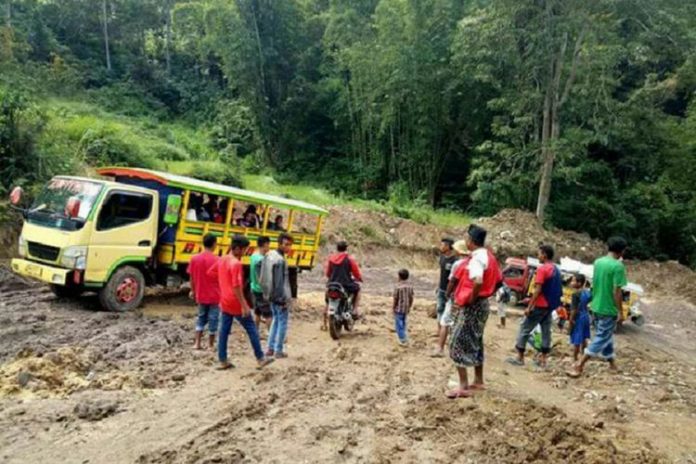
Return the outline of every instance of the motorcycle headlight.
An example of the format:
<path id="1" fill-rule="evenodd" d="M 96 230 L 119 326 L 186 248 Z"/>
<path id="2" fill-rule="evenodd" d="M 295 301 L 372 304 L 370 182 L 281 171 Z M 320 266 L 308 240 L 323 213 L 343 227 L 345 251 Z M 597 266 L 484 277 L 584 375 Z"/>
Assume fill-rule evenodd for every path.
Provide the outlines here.
<path id="1" fill-rule="evenodd" d="M 86 268 L 87 248 L 86 246 L 72 246 L 74 247 L 69 247 L 64 250 L 61 259 L 61 265 L 66 268 L 70 269 L 74 269 L 83 270 Z"/>
<path id="2" fill-rule="evenodd" d="M 27 255 L 27 243 L 23 236 L 24 235 L 20 235 L 18 242 L 18 253 L 20 257 L 26 257 Z"/>

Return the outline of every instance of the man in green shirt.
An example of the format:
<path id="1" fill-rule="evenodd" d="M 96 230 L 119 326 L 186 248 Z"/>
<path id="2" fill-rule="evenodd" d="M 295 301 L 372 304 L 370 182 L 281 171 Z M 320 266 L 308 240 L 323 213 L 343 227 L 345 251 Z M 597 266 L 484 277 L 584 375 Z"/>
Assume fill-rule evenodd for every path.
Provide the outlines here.
<path id="1" fill-rule="evenodd" d="M 618 237 L 613 237 L 608 240 L 608 255 L 595 260 L 592 287 L 592 300 L 590 304 L 596 320 L 596 327 L 595 336 L 587 348 L 583 357 L 573 370 L 569 371 L 568 375 L 575 378 L 581 375 L 585 365 L 590 358 L 599 358 L 608 361 L 612 370 L 616 370 L 614 347 L 614 334 L 617 323 L 622 323 L 624 319 L 623 308 L 622 289 L 627 283 L 625 267 L 621 260 L 627 247 L 625 239 Z"/>
<path id="2" fill-rule="evenodd" d="M 260 283 L 260 278 L 261 264 L 270 249 L 270 239 L 264 235 L 257 238 L 257 247 L 250 259 L 250 285 L 253 296 L 254 304 L 254 310 L 257 328 L 260 324 L 262 318 L 267 327 L 271 324 L 272 314 L 269 302 L 264 299 L 262 287 Z"/>

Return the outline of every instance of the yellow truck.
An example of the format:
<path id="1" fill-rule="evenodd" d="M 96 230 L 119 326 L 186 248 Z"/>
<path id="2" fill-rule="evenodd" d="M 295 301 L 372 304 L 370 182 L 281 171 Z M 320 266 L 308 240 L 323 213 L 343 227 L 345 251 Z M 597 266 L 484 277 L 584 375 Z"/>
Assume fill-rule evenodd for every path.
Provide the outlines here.
<path id="1" fill-rule="evenodd" d="M 96 291 L 104 309 L 119 311 L 131 310 L 141 305 L 146 285 L 177 286 L 187 279 L 187 266 L 193 256 L 201 251 L 203 235 L 213 234 L 218 237 L 217 255 L 228 253 L 232 237 L 236 234 L 247 236 L 252 246 L 242 262 L 247 265 L 257 237 L 267 235 L 273 244 L 282 232 L 288 232 L 294 239 L 292 251 L 288 256 L 294 292 L 298 271 L 312 269 L 316 262 L 322 224 L 326 210 L 304 202 L 151 170 L 116 167 L 99 169 L 100 179 L 58 176 L 49 181 L 30 207 L 23 207 L 23 191 L 17 187 L 11 195 L 11 204 L 23 213 L 24 223 L 18 246 L 19 258 L 12 260 L 13 272 L 48 283 L 56 295 L 62 297 L 77 296 L 84 292 Z"/>

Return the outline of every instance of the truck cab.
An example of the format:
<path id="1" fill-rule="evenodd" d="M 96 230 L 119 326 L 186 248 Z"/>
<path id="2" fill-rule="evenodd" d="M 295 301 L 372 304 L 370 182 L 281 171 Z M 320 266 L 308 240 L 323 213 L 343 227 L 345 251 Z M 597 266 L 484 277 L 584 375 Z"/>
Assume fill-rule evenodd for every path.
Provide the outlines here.
<path id="1" fill-rule="evenodd" d="M 100 179 L 60 176 L 51 179 L 30 207 L 22 207 L 22 189 L 16 188 L 11 195 L 11 204 L 22 212 L 24 224 L 19 241 L 19 258 L 12 261 L 12 269 L 18 274 L 48 283 L 56 295 L 63 297 L 76 296 L 86 291 L 97 291 L 103 308 L 110 310 L 124 311 L 136 308 L 142 301 L 146 284 L 177 286 L 188 278 L 188 265 L 193 256 L 203 250 L 203 236 L 210 234 L 217 236 L 216 255 L 221 256 L 228 252 L 234 236 L 243 234 L 252 242 L 264 235 L 277 245 L 280 235 L 287 234 L 293 241 L 292 250 L 286 255 L 293 295 L 297 292 L 297 274 L 303 270 L 311 270 L 316 263 L 323 219 L 328 212 L 314 205 L 295 200 L 241 189 L 168 173 L 135 168 L 99 168 Z M 242 260 L 247 272 L 251 253 L 255 250 L 251 245 Z"/>
<path id="2" fill-rule="evenodd" d="M 48 283 L 58 296 L 75 296 L 87 290 L 98 290 L 102 306 L 112 310 L 127 310 L 139 305 L 144 293 L 145 279 L 145 263 L 151 259 L 157 239 L 158 214 L 156 206 L 159 202 L 158 191 L 108 181 L 66 176 L 58 176 L 50 180 L 29 208 L 23 209 L 24 225 L 19 240 L 19 258 L 12 260 L 13 272 Z M 21 197 L 12 202 L 21 204 Z"/>

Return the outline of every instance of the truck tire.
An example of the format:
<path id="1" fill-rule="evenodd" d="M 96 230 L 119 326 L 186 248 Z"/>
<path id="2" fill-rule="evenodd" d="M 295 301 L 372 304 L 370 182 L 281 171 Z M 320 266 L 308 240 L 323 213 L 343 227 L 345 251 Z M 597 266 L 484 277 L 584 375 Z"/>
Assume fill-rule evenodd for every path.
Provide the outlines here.
<path id="1" fill-rule="evenodd" d="M 145 280 L 141 271 L 135 267 L 129 266 L 125 266 L 116 270 L 112 275 L 109 280 L 99 293 L 99 299 L 101 304 L 104 309 L 111 311 L 123 312 L 135 309 L 141 304 L 144 295 L 145 285 Z"/>

